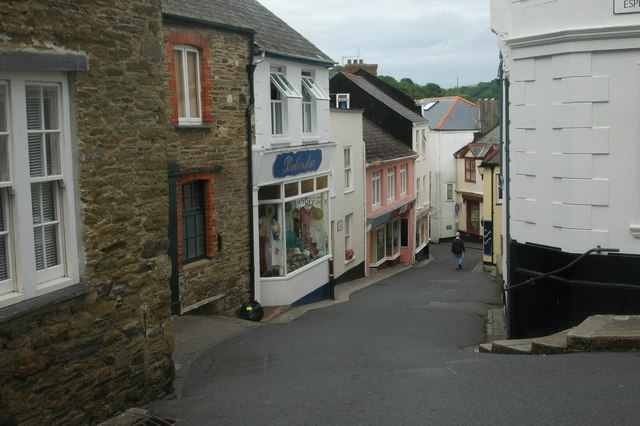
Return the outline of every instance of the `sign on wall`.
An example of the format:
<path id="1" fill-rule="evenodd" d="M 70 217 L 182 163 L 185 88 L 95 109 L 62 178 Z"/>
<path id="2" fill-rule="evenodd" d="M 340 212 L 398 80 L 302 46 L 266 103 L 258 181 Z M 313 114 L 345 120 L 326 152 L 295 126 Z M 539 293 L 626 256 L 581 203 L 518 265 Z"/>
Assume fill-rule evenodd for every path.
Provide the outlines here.
<path id="1" fill-rule="evenodd" d="M 640 0 L 614 0 L 614 14 L 633 13 L 640 13 Z"/>
<path id="2" fill-rule="evenodd" d="M 277 178 L 282 178 L 288 176 L 293 176 L 304 173 L 314 172 L 318 170 L 322 162 L 322 151 L 319 149 L 295 152 L 291 152 L 279 154 L 276 158 L 273 164 L 273 176 Z"/>

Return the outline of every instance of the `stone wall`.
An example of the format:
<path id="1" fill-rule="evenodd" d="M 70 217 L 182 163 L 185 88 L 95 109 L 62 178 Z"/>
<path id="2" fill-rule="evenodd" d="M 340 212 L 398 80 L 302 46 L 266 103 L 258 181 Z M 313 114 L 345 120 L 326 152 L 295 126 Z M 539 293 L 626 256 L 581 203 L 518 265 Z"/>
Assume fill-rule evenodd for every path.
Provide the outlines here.
<path id="1" fill-rule="evenodd" d="M 251 38 L 248 33 L 227 31 L 213 28 L 199 28 L 195 26 L 165 22 L 164 29 L 168 87 L 167 100 L 170 105 L 171 129 L 169 133 L 168 161 L 178 165 L 183 174 L 191 170 L 207 170 L 221 166 L 221 170 L 211 174 L 210 183 L 214 186 L 212 237 L 215 241 L 213 253 L 205 259 L 179 266 L 179 291 L 181 313 L 212 301 L 213 312 L 230 315 L 237 314 L 241 304 L 249 298 L 250 289 L 251 243 L 248 231 L 250 223 L 248 162 L 246 116 L 250 93 L 247 65 L 251 63 Z M 177 126 L 176 108 L 172 82 L 173 74 L 172 52 L 174 44 L 185 44 L 198 47 L 201 58 L 201 81 L 203 96 L 203 125 L 195 128 Z"/>
<path id="2" fill-rule="evenodd" d="M 82 0 L 10 0 L 3 3 L 0 27 L 0 49 L 82 53 L 88 57 L 89 71 L 70 73 L 71 86 L 72 142 L 74 147 L 81 282 L 76 286 L 0 310 L 0 414 L 14 415 L 21 425 L 42 424 L 92 424 L 109 417 L 121 410 L 155 399 L 171 390 L 173 335 L 170 322 L 169 291 L 170 262 L 167 254 L 168 200 L 164 79 L 160 0 L 116 0 L 89 2 Z"/>

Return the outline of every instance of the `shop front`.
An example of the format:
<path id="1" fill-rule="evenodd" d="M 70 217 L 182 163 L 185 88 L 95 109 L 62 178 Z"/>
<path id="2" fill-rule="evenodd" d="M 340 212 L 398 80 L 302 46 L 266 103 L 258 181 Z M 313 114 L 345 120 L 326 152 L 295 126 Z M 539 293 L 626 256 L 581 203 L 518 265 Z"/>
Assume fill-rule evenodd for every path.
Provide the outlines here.
<path id="1" fill-rule="evenodd" d="M 334 145 L 324 144 L 318 147 L 290 150 L 254 151 L 257 184 L 254 188 L 255 246 L 256 299 L 265 306 L 302 304 L 328 297 L 329 293 L 330 228 L 329 209 L 329 185 Z"/>
<path id="2" fill-rule="evenodd" d="M 414 247 L 412 235 L 413 233 L 413 212 L 414 198 L 407 201 L 402 205 L 376 215 L 367 219 L 368 229 L 369 256 L 368 268 L 381 268 L 394 265 L 398 263 L 413 263 L 413 253 Z"/>

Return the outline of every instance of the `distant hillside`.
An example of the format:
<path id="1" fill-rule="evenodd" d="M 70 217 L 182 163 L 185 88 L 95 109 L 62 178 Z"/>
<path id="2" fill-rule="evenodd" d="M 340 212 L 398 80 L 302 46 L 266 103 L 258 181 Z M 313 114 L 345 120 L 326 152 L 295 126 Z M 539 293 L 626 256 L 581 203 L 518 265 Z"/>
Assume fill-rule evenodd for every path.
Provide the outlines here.
<path id="1" fill-rule="evenodd" d="M 398 81 L 393 77 L 389 76 L 379 76 L 379 78 L 403 92 L 415 100 L 432 97 L 459 96 L 476 103 L 477 99 L 488 98 L 500 98 L 499 85 L 499 80 L 495 79 L 490 82 L 482 82 L 475 85 L 463 86 L 458 88 L 444 89 L 435 83 L 428 83 L 424 85 L 417 84 L 409 78 L 404 78 Z M 331 71 L 339 72 L 344 70 L 344 66 L 335 66 Z"/>
<path id="2" fill-rule="evenodd" d="M 415 100 L 432 97 L 455 96 L 459 96 L 476 103 L 477 99 L 488 98 L 500 98 L 499 85 L 499 80 L 495 79 L 490 82 L 482 82 L 475 85 L 463 86 L 457 88 L 445 89 L 434 83 L 429 83 L 422 85 L 415 83 L 409 78 L 404 78 L 399 81 L 392 77 L 388 76 L 379 76 L 379 78 L 403 92 Z"/>

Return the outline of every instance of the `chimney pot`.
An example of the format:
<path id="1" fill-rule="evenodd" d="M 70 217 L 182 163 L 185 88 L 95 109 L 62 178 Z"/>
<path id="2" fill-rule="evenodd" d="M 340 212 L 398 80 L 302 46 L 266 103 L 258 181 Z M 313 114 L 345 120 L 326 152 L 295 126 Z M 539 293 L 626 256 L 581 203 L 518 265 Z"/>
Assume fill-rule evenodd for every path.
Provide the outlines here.
<path id="1" fill-rule="evenodd" d="M 363 64 L 363 59 L 360 59 L 360 64 Z"/>

